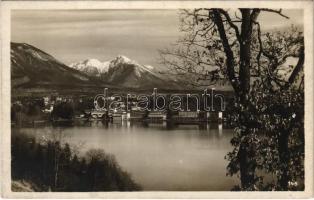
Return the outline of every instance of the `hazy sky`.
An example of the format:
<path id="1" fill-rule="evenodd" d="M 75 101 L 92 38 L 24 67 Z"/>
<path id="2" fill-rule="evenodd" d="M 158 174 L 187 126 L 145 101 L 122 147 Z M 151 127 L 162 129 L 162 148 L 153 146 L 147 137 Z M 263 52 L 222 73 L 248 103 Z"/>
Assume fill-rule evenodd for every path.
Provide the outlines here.
<path id="1" fill-rule="evenodd" d="M 27 10 L 12 10 L 11 33 L 12 42 L 24 42 L 32 45 L 50 54 L 59 60 L 67 64 L 91 58 L 95 58 L 104 61 L 110 60 L 114 58 L 118 55 L 124 55 L 143 64 L 158 66 L 158 49 L 162 49 L 177 41 L 179 34 L 179 25 L 178 10 Z M 284 10 L 283 12 L 291 18 L 287 20 L 275 14 L 261 14 L 259 18 L 263 25 L 262 29 L 270 29 L 277 27 L 289 26 L 291 23 L 299 25 L 303 25 L 303 15 L 301 10 Z"/>

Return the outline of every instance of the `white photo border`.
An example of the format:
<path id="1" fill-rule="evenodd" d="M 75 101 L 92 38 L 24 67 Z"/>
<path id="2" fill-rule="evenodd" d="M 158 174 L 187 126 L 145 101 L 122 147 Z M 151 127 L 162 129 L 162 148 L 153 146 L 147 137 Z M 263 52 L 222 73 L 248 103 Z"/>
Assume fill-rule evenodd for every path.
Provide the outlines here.
<path id="1" fill-rule="evenodd" d="M 0 167 L 1 196 L 5 198 L 109 198 L 113 199 L 118 198 L 142 198 L 140 199 L 165 198 L 169 199 L 178 198 L 182 198 L 186 199 L 195 198 L 201 199 L 214 198 L 223 198 L 227 199 L 236 198 L 240 199 L 245 198 L 308 198 L 313 196 L 313 151 L 313 145 L 314 141 L 313 132 L 313 85 L 314 87 L 313 75 L 313 1 L 5 1 L 0 2 L 1 8 L 1 54 L 0 59 L 1 63 L 0 74 L 0 83 L 1 87 L 0 98 L 0 106 L 1 120 L 0 126 L 1 169 Z M 305 60 L 305 191 L 273 192 L 221 192 L 217 191 L 201 192 L 169 192 L 163 191 L 145 192 L 11 192 L 11 143 L 10 106 L 11 102 L 10 59 L 10 50 L 11 10 L 20 9 L 26 10 L 31 9 L 38 9 L 42 10 L 47 9 L 103 9 L 178 9 L 199 8 L 202 7 L 237 8 L 255 8 L 260 7 L 264 8 L 303 9 L 304 13 Z"/>

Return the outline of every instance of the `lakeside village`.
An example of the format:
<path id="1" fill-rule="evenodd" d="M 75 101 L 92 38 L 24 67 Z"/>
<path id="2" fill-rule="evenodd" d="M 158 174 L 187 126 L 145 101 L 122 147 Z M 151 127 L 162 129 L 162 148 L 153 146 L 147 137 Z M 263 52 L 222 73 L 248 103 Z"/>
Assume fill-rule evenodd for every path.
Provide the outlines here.
<path id="1" fill-rule="evenodd" d="M 153 123 L 168 123 L 176 125 L 181 124 L 204 124 L 209 123 L 228 124 L 232 117 L 232 108 L 229 106 L 233 100 L 233 95 L 229 95 L 218 93 L 212 89 L 211 91 L 205 90 L 196 94 L 168 94 L 164 93 L 157 94 L 157 89 L 155 88 L 152 94 L 143 94 L 139 95 L 135 93 L 127 94 L 121 94 L 109 93 L 106 87 L 104 94 L 92 95 L 61 95 L 57 93 L 52 93 L 48 95 L 32 95 L 20 97 L 12 97 L 11 112 L 11 125 L 21 127 L 32 127 L 50 124 L 55 125 L 63 125 L 67 126 L 90 123 L 96 121 L 100 121 L 104 123 L 122 123 L 128 121 L 132 122 Z"/>

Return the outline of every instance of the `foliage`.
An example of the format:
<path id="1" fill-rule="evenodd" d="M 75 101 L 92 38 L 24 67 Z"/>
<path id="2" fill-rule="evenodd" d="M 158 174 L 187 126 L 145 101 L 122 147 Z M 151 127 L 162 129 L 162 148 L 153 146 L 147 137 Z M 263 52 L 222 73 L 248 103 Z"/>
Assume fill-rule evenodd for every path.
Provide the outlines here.
<path id="1" fill-rule="evenodd" d="M 240 164 L 238 154 L 241 143 L 245 143 L 248 150 L 252 156 L 250 163 L 255 166 L 260 173 L 255 175 L 254 190 L 304 190 L 304 97 L 303 90 L 299 92 L 295 90 L 291 89 L 284 91 L 279 90 L 273 93 L 266 95 L 262 87 L 255 88 L 250 101 L 256 106 L 251 108 L 247 111 L 251 114 L 248 123 L 249 127 L 239 127 L 238 123 L 240 115 L 235 115 L 233 121 L 237 127 L 236 132 L 230 143 L 236 148 L 225 157 L 230 161 L 228 165 L 228 175 L 233 175 L 238 173 Z M 241 130 L 248 129 L 251 134 L 242 135 Z"/>
<path id="2" fill-rule="evenodd" d="M 29 122 L 35 120 L 46 118 L 47 118 L 47 114 L 46 116 L 42 111 L 44 104 L 42 100 L 35 99 L 22 103 L 13 103 L 11 106 L 11 120 L 21 125 L 22 122 Z"/>
<path id="3" fill-rule="evenodd" d="M 51 114 L 52 118 L 57 118 L 68 119 L 72 119 L 74 116 L 74 109 L 72 104 L 68 102 L 62 102 L 60 103 L 55 105 L 53 110 Z"/>
<path id="4" fill-rule="evenodd" d="M 59 141 L 48 141 L 44 143 L 37 142 L 34 137 L 28 136 L 21 133 L 12 133 L 12 180 L 25 180 L 34 183 L 37 187 L 37 191 L 47 191 L 49 190 L 56 191 L 128 191 L 139 190 L 140 188 L 131 178 L 129 174 L 121 169 L 113 156 L 99 150 L 90 150 L 85 157 L 79 157 L 68 144 L 61 145 Z"/>
<path id="5" fill-rule="evenodd" d="M 232 10 L 200 8 L 192 10 L 183 10 L 181 14 L 181 31 L 185 34 L 178 42 L 174 49 L 168 49 L 161 51 L 162 63 L 169 67 L 170 71 L 180 76 L 189 77 L 186 82 L 191 82 L 195 85 L 206 86 L 215 85 L 220 82 L 229 83 L 235 92 L 234 108 L 235 114 L 231 117 L 235 128 L 235 134 L 231 141 L 234 148 L 227 156 L 229 163 L 227 167 L 228 175 L 240 175 L 241 185 L 234 188 L 240 190 L 300 190 L 304 189 L 304 108 L 304 75 L 303 71 L 304 59 L 304 50 L 303 33 L 296 27 L 292 26 L 290 30 L 263 33 L 258 17 L 263 12 L 273 13 L 288 19 L 281 10 L 265 9 L 244 9 Z M 298 61 L 286 66 L 293 59 Z"/>

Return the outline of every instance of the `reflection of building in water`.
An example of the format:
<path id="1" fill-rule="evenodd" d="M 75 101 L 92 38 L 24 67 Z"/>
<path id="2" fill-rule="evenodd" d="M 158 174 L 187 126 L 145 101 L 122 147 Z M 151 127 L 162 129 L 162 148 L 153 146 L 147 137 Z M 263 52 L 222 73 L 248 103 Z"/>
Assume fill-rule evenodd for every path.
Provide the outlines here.
<path id="1" fill-rule="evenodd" d="M 112 122 L 115 123 L 121 123 L 123 118 L 124 112 L 120 111 L 115 111 L 117 112 L 113 112 L 112 115 Z"/>
<path id="2" fill-rule="evenodd" d="M 223 128 L 222 124 L 219 124 L 218 126 L 219 136 L 221 136 L 223 132 Z"/>

